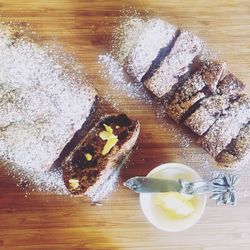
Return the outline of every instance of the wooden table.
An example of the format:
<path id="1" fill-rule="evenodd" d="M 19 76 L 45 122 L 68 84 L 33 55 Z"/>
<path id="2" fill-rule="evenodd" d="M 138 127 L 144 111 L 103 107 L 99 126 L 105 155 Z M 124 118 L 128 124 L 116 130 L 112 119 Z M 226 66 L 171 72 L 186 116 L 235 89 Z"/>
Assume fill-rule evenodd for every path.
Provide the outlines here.
<path id="1" fill-rule="evenodd" d="M 16 187 L 15 181 L 4 169 L 0 167 L 0 249 L 8 250 L 29 249 L 68 249 L 169 249 L 184 250 L 208 249 L 212 250 L 227 249 L 250 249 L 250 198 L 241 199 L 238 207 L 219 207 L 209 203 L 205 213 L 200 222 L 190 229 L 181 233 L 165 233 L 156 229 L 147 222 L 140 209 L 137 195 L 127 190 L 120 185 L 110 198 L 102 207 L 91 206 L 86 198 L 75 198 L 34 192 L 25 199 L 25 192 Z M 19 1 L 3 0 L 0 4 L 0 20 L 26 23 L 30 23 L 32 27 L 44 41 L 55 38 L 70 52 L 74 52 L 94 85 L 98 89 L 101 96 L 105 97 L 106 91 L 111 88 L 107 81 L 98 74 L 99 67 L 96 56 L 107 51 L 111 32 L 123 7 L 133 7 L 143 12 L 147 9 L 151 15 L 158 15 L 177 25 L 190 29 L 208 42 L 209 46 L 220 52 L 222 58 L 227 60 L 232 71 L 236 73 L 247 85 L 247 91 L 250 92 L 249 74 L 250 68 L 250 1 L 240 1 L 180 1 L 175 0 L 167 1 L 135 1 L 129 0 L 125 1 L 113 0 L 104 1 L 88 0 L 53 0 L 49 1 L 39 0 L 34 1 L 28 0 Z M 138 118 L 141 122 L 142 128 L 137 150 L 133 155 L 128 168 L 123 170 L 120 183 L 127 178 L 136 175 L 145 175 L 154 167 L 165 162 L 187 162 L 179 152 L 180 147 L 178 141 L 173 139 L 173 129 L 168 129 L 176 126 L 170 121 L 166 127 L 157 119 L 153 108 L 139 100 L 128 98 L 124 92 L 120 98 L 125 104 L 124 109 L 130 116 Z M 187 148 L 182 150 L 206 157 L 212 162 L 205 152 L 194 144 Z M 192 164 L 200 164 L 198 156 Z M 186 136 L 191 136 L 185 131 Z"/>

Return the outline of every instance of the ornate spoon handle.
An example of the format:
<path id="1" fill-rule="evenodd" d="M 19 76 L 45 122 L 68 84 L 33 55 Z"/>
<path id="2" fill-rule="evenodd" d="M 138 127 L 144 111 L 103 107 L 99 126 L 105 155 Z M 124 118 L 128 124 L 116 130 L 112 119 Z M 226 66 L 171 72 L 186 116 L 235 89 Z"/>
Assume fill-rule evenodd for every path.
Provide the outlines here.
<path id="1" fill-rule="evenodd" d="M 194 183 L 181 180 L 179 180 L 182 187 L 181 192 L 187 194 L 200 194 L 209 193 L 212 195 L 208 198 L 210 198 L 216 201 L 217 204 L 227 204 L 234 205 L 236 201 L 235 188 L 236 185 L 240 178 L 236 175 L 220 173 L 216 173 L 212 179 L 210 181 L 206 182 L 203 181 L 199 182 L 194 182 Z"/>

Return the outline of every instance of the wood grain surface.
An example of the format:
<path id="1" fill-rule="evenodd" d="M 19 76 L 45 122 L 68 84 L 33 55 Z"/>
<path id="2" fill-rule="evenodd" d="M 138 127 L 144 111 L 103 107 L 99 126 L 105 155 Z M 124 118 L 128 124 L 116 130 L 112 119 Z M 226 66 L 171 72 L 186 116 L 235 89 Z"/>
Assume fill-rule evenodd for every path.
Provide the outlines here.
<path id="1" fill-rule="evenodd" d="M 128 98 L 125 93 L 120 93 L 119 99 L 124 105 L 124 110 L 131 116 L 140 120 L 142 128 L 138 146 L 126 168 L 122 172 L 120 183 L 115 191 L 102 207 L 91 206 L 87 198 L 76 198 L 33 192 L 25 198 L 25 191 L 18 188 L 15 181 L 4 168 L 0 168 L 0 249 L 9 250 L 31 249 L 29 250 L 44 249 L 162 249 L 188 250 L 207 249 L 211 250 L 230 249 L 250 249 L 250 198 L 242 198 L 237 207 L 220 207 L 209 203 L 204 215 L 198 223 L 189 230 L 179 233 L 167 233 L 157 230 L 146 221 L 139 207 L 138 195 L 127 190 L 121 185 L 122 181 L 135 175 L 145 175 L 154 167 L 165 162 L 177 162 L 186 163 L 184 158 L 179 153 L 179 140 L 173 140 L 173 132 L 165 127 L 176 127 L 170 120 L 166 126 L 156 118 L 154 107 L 138 100 Z M 112 31 L 123 8 L 132 7 L 142 13 L 148 11 L 150 15 L 157 15 L 175 24 L 189 29 L 208 42 L 209 46 L 220 52 L 222 58 L 226 59 L 232 71 L 238 75 L 246 84 L 248 93 L 250 92 L 249 74 L 250 68 L 250 1 L 211 1 L 149 0 L 145 1 L 93 0 L 14 0 L 0 0 L 0 21 L 20 22 L 25 26 L 28 22 L 44 42 L 55 38 L 68 51 L 74 54 L 84 67 L 86 73 L 103 98 L 111 87 L 107 80 L 103 79 L 98 73 L 100 67 L 97 62 L 98 55 L 107 52 Z M 214 163 L 201 148 L 194 144 L 185 149 L 187 154 L 191 151 L 197 155 L 193 160 L 194 165 L 199 163 L 200 156 L 204 156 Z M 113 106 L 107 102 L 107 109 Z M 191 137 L 186 130 L 181 131 Z M 122 104 L 118 108 L 122 110 Z"/>

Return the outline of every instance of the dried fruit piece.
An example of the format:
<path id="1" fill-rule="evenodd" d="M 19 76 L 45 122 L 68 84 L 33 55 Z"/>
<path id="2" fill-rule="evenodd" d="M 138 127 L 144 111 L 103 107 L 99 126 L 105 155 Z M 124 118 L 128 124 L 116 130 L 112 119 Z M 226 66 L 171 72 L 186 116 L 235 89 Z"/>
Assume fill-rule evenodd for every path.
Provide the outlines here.
<path id="1" fill-rule="evenodd" d="M 105 155 L 110 152 L 110 151 L 117 142 L 118 140 L 117 136 L 113 134 L 113 129 L 109 126 L 105 124 L 104 125 L 106 131 L 102 131 L 99 133 L 99 137 L 103 140 L 107 140 L 107 141 L 102 151 L 102 155 Z"/>
<path id="2" fill-rule="evenodd" d="M 104 125 L 104 126 L 107 132 L 111 134 L 113 134 L 113 129 L 109 126 L 105 124 Z"/>
<path id="3" fill-rule="evenodd" d="M 79 187 L 79 183 L 78 179 L 70 179 L 69 182 L 69 186 L 71 190 L 74 190 L 78 188 Z"/>
<path id="4" fill-rule="evenodd" d="M 110 136 L 110 133 L 106 131 L 102 131 L 99 133 L 99 137 L 103 140 L 108 140 Z"/>
<path id="5" fill-rule="evenodd" d="M 115 146 L 118 141 L 117 136 L 115 136 L 110 138 L 109 138 L 106 143 L 102 151 L 102 155 L 105 155 L 110 152 L 111 149 Z"/>
<path id="6" fill-rule="evenodd" d="M 108 140 L 109 138 L 114 136 L 113 133 L 113 129 L 109 126 L 105 124 L 104 123 L 105 130 L 100 132 L 99 135 L 99 137 L 103 140 Z"/>
<path id="7" fill-rule="evenodd" d="M 92 159 L 92 155 L 90 153 L 86 153 L 85 156 L 85 158 L 88 160 L 86 161 L 91 161 Z"/>

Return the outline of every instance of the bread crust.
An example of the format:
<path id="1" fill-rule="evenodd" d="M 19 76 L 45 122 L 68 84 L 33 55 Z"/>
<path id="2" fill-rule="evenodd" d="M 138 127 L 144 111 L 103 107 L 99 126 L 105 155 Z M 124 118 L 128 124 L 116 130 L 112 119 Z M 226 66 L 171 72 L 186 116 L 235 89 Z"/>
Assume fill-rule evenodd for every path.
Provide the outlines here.
<path id="1" fill-rule="evenodd" d="M 149 69 L 152 63 L 156 58 L 161 49 L 169 46 L 172 40 L 174 39 L 175 33 L 177 29 L 172 25 L 159 19 L 151 19 L 145 23 L 145 26 L 142 33 L 139 37 L 136 43 L 131 50 L 128 55 L 125 61 L 124 66 L 126 70 L 135 80 L 139 82 Z"/>
<path id="2" fill-rule="evenodd" d="M 218 87 L 218 93 L 220 94 L 227 95 L 231 97 L 236 97 L 244 90 L 245 86 L 242 81 L 239 80 L 234 74 L 230 73 L 228 73 L 219 83 L 217 89 Z"/>
<path id="3" fill-rule="evenodd" d="M 228 167 L 236 166 L 240 166 L 243 162 L 247 163 L 245 159 L 249 159 L 250 155 L 250 124 L 249 122 L 246 126 L 241 129 L 237 137 L 233 139 L 232 140 L 228 146 L 216 157 L 216 160 L 222 165 Z"/>
<path id="4" fill-rule="evenodd" d="M 195 57 L 200 54 L 205 44 L 196 36 L 190 32 L 182 29 L 174 44 L 170 52 L 164 59 L 161 63 L 160 67 L 156 70 L 152 77 L 146 80 L 144 84 L 153 94 L 160 98 L 170 91 L 173 86 L 178 82 L 179 77 L 186 73 L 188 71 L 188 67 Z"/>

